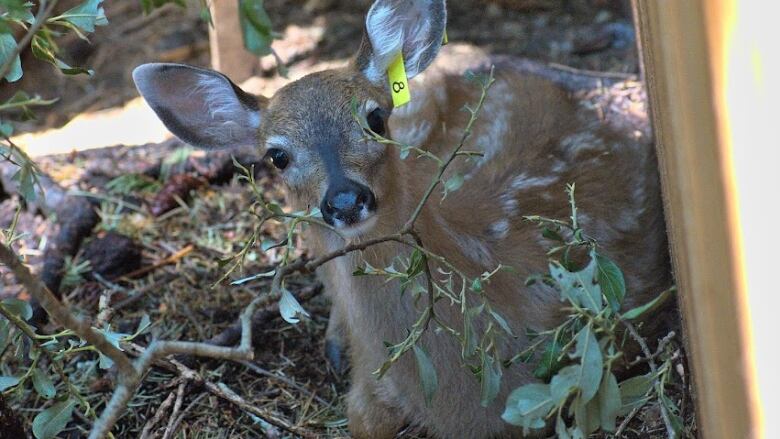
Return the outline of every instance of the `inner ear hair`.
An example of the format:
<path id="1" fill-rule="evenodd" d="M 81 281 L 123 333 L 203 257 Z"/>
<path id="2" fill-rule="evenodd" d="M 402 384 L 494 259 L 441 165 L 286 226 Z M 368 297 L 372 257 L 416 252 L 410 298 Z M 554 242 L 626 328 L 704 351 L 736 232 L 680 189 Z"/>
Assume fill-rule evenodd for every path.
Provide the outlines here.
<path id="1" fill-rule="evenodd" d="M 411 79 L 426 69 L 436 57 L 441 46 L 446 26 L 446 0 L 377 0 L 372 6 L 366 17 L 365 34 L 356 58 L 356 65 L 370 81 L 377 84 L 385 80 L 388 67 L 395 59 L 400 51 L 403 54 L 407 76 Z"/>

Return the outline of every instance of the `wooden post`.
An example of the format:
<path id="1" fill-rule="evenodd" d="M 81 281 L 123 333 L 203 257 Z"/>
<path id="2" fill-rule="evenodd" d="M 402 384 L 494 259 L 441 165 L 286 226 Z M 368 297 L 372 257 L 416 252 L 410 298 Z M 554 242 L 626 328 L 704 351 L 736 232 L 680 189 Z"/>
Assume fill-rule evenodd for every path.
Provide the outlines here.
<path id="1" fill-rule="evenodd" d="M 213 0 L 209 2 L 209 7 L 213 24 L 209 29 L 211 60 L 213 68 L 225 74 L 237 83 L 241 83 L 253 75 L 259 63 L 259 58 L 244 48 L 239 18 L 238 0 Z"/>
<path id="2" fill-rule="evenodd" d="M 673 257 L 697 394 L 698 424 L 703 438 L 712 439 L 752 438 L 760 436 L 759 411 L 755 389 L 746 291 L 742 268 L 737 211 L 725 97 L 724 58 L 734 0 L 634 0 L 659 157 Z"/>

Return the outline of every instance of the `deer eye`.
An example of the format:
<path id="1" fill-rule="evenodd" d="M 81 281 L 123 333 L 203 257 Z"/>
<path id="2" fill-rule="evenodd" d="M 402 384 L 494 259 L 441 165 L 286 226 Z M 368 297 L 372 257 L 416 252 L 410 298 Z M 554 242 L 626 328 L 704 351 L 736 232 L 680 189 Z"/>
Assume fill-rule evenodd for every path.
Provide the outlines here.
<path id="1" fill-rule="evenodd" d="M 284 170 L 288 166 L 289 162 L 289 158 L 288 154 L 284 151 L 280 149 L 276 148 L 272 148 L 267 151 L 266 156 L 271 162 L 274 166 L 280 170 Z"/>
<path id="2" fill-rule="evenodd" d="M 380 108 L 376 108 L 367 115 L 366 120 L 370 129 L 375 133 L 380 136 L 385 136 L 385 112 Z"/>

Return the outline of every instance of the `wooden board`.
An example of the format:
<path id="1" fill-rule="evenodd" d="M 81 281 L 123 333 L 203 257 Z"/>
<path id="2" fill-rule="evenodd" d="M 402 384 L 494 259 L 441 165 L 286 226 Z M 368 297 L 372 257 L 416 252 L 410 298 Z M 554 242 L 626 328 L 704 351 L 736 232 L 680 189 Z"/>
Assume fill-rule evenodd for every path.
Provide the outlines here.
<path id="1" fill-rule="evenodd" d="M 215 0 L 208 3 L 213 25 L 209 27 L 210 47 L 212 64 L 213 68 L 225 74 L 236 83 L 241 83 L 253 75 L 257 66 L 259 66 L 259 59 L 244 48 L 239 18 L 238 0 Z"/>
<path id="2" fill-rule="evenodd" d="M 657 143 L 673 257 L 696 387 L 698 418 L 702 438 L 727 439 L 758 437 L 760 433 L 750 346 L 746 291 L 742 268 L 737 212 L 725 97 L 725 51 L 733 9 L 732 0 L 633 0 Z"/>

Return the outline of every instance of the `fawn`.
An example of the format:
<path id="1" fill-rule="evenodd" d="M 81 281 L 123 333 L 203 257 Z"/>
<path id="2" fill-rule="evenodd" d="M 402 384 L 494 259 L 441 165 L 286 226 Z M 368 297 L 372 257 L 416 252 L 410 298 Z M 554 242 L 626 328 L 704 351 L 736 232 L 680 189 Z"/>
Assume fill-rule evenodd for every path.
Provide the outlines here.
<path id="1" fill-rule="evenodd" d="M 481 91 L 461 77 L 465 69 L 484 70 L 495 64 L 496 79 L 466 147 L 483 156 L 454 162 L 445 175 L 464 174 L 463 187 L 444 198 L 438 190 L 419 215 L 414 228 L 425 245 L 473 277 L 504 263 L 517 269 L 494 276 L 484 291 L 518 336 L 500 349 L 516 353 L 529 344 L 523 330 L 553 328 L 563 317 L 558 293 L 545 285 L 524 286 L 526 276 L 546 270 L 546 247 L 536 227 L 521 218 L 529 213 L 564 219 L 569 213 L 563 189 L 566 182 L 576 182 L 581 221 L 609 255 L 622 264 L 631 293 L 628 302 L 642 303 L 671 283 L 655 154 L 647 128 L 623 130 L 594 116 L 596 111 L 579 104 L 572 91 L 548 74 L 550 69 L 525 61 L 481 55 L 455 46 L 446 47 L 436 63 L 446 28 L 445 0 L 377 0 L 367 13 L 364 37 L 356 55 L 346 67 L 318 72 L 288 84 L 270 98 L 249 95 L 218 72 L 176 64 L 145 64 L 132 74 L 141 93 L 169 129 L 185 142 L 208 149 L 251 144 L 267 155 L 281 174 L 295 208 L 320 207 L 324 220 L 336 230 L 311 227 L 306 242 L 317 254 L 336 250 L 349 243 L 394 233 L 405 226 L 436 168 L 428 159 L 401 158 L 396 148 L 365 137 L 364 128 L 353 117 L 353 102 L 373 132 L 442 156 L 459 142 L 469 115 L 459 109 L 477 100 Z M 439 389 L 429 405 L 424 401 L 414 361 L 407 354 L 379 380 L 373 374 L 387 357 L 383 341 L 401 341 L 418 314 L 410 294 L 399 295 L 399 284 L 375 277 L 352 277 L 354 269 L 366 262 L 382 268 L 411 250 L 400 243 L 388 242 L 332 260 L 319 273 L 333 301 L 328 339 L 332 343 L 342 333 L 348 341 L 352 385 L 348 397 L 349 428 L 357 438 L 391 438 L 405 425 L 419 426 L 436 438 L 517 437 L 522 433 L 499 418 L 510 390 L 535 380 L 527 365 L 519 364 L 505 370 L 499 395 L 487 408 L 480 405 L 480 383 L 460 364 L 461 346 L 453 339 L 427 331 L 420 340 L 438 370 Z M 393 110 L 387 70 L 402 52 L 412 102 Z M 463 322 L 460 311 L 447 303 L 436 304 L 436 314 L 456 327 Z"/>

